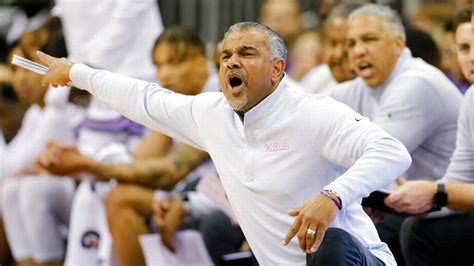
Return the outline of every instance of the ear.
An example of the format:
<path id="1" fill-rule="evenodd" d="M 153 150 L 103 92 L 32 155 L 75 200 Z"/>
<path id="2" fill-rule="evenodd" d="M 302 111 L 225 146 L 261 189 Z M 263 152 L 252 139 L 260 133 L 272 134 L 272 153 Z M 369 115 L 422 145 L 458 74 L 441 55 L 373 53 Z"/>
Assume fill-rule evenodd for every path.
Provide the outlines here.
<path id="1" fill-rule="evenodd" d="M 281 59 L 276 59 L 273 61 L 272 80 L 273 81 L 275 82 L 280 80 L 282 75 L 283 75 L 284 69 L 285 71 L 286 62 L 285 60 L 280 58 Z"/>
<path id="2" fill-rule="evenodd" d="M 400 55 L 405 47 L 406 47 L 406 40 L 400 36 L 397 36 L 395 40 L 395 44 L 397 48 L 397 55 Z"/>

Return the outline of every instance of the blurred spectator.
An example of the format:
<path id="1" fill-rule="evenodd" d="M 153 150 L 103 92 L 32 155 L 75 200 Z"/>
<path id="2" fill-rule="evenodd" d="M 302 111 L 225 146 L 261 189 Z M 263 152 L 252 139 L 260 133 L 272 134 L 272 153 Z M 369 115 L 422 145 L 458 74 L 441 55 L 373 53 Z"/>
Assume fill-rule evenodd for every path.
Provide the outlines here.
<path id="1" fill-rule="evenodd" d="M 118 1 L 102 1 L 86 0 L 82 1 L 70 0 L 57 0 L 53 12 L 62 19 L 70 59 L 85 62 L 89 64 L 130 76 L 147 80 L 155 80 L 155 72 L 150 55 L 154 41 L 163 29 L 157 1 L 153 0 L 136 1 L 132 0 Z M 80 191 L 75 197 L 72 208 L 69 237 L 65 264 L 91 264 L 100 259 L 109 264 L 111 244 L 106 242 L 109 235 L 102 204 L 94 204 L 98 206 L 92 212 L 90 203 L 101 202 L 101 197 L 105 197 L 109 188 L 108 184 L 100 184 L 96 187 L 97 191 L 92 191 L 85 182 Z M 119 130 L 123 130 L 126 119 L 105 107 L 97 105 L 99 112 L 92 111 L 88 116 L 90 126 L 107 124 L 107 120 L 115 120 L 109 126 L 120 124 Z M 94 154 L 101 145 L 83 145 L 88 146 L 89 155 L 93 154 L 103 159 L 107 158 L 124 159 L 126 152 L 117 152 L 121 156 L 105 156 L 106 152 Z M 65 203 L 59 212 L 66 213 L 71 205 Z M 58 216 L 46 214 L 45 218 L 57 221 Z M 44 193 L 44 197 L 54 198 L 57 193 Z M 92 235 L 86 228 L 90 226 L 94 228 Z M 91 240 L 85 245 L 81 244 L 83 239 Z M 56 252 L 54 263 L 58 263 L 58 257 Z M 55 251 L 61 250 L 62 246 L 56 246 Z M 91 137 L 89 144 L 98 138 Z M 97 248 L 102 248 L 100 255 Z M 79 139 L 78 145 L 83 149 Z M 31 204 L 42 202 L 37 200 Z M 112 147 L 109 151 L 114 154 Z M 50 200 L 53 204 L 56 200 Z M 96 103 L 93 99 L 91 104 Z M 100 246 L 98 241 L 100 237 Z"/>
<path id="2" fill-rule="evenodd" d="M 73 129 L 77 121 L 75 117 L 81 113 L 77 108 L 68 102 L 68 96 L 69 90 L 48 90 L 47 86 L 40 85 L 41 75 L 16 66 L 12 66 L 13 72 L 12 85 L 21 102 L 30 106 L 25 114 L 20 131 L 2 152 L 2 160 L 0 164 L 1 179 L 9 178 L 4 181 L 2 200 L 3 204 L 2 214 L 9 243 L 14 257 L 18 265 L 33 265 L 33 255 L 31 251 L 31 245 L 42 245 L 44 242 L 32 242 L 17 236 L 25 234 L 24 228 L 32 229 L 23 223 L 19 224 L 17 217 L 25 206 L 22 198 L 18 197 L 17 193 L 25 180 L 25 176 L 39 174 L 38 170 L 33 167 L 33 158 L 44 149 L 44 142 L 51 139 L 61 142 L 71 142 L 74 136 Z M 45 35 L 34 47 L 17 44 L 10 53 L 10 57 L 15 54 L 34 60 L 35 51 L 39 49 L 60 56 L 68 56 L 65 50 L 64 39 L 61 34 L 54 31 L 61 31 L 61 27 L 46 31 Z M 26 208 L 27 216 L 31 215 L 33 210 Z"/>
<path id="3" fill-rule="evenodd" d="M 261 7 L 260 12 L 260 22 L 274 30 L 280 34 L 284 40 L 287 47 L 290 47 L 296 39 L 296 38 L 303 30 L 303 24 L 300 16 L 300 12 L 301 12 L 298 0 L 265 0 Z"/>
<path id="4" fill-rule="evenodd" d="M 11 44 L 18 40 L 24 32 L 30 31 L 37 28 L 44 23 L 44 22 L 50 15 L 50 1 L 44 0 L 29 1 L 27 0 L 16 0 L 13 5 L 17 7 L 12 15 L 11 22 L 6 37 L 7 43 Z"/>
<path id="5" fill-rule="evenodd" d="M 460 64 L 458 60 L 458 49 L 455 38 L 455 34 L 453 26 L 453 21 L 449 21 L 445 26 L 445 32 L 442 41 L 443 41 L 442 45 L 442 61 L 441 68 L 446 74 L 451 81 L 457 86 L 460 91 L 464 94 L 469 87 L 470 83 L 466 78 L 462 71 Z"/>
<path id="6" fill-rule="evenodd" d="M 13 88 L 11 83 L 12 75 L 11 69 L 6 65 L 0 64 L 0 134 L 0 146 L 2 148 L 10 142 L 15 136 L 18 132 L 21 126 L 21 122 L 24 114 L 27 108 L 27 106 L 20 104 L 17 96 Z"/>
<path id="7" fill-rule="evenodd" d="M 163 30 L 163 26 L 158 6 L 156 0 L 145 0 L 141 1 L 129 0 L 120 1 L 70 0 L 57 0 L 54 11 L 62 20 L 70 59 L 87 63 L 91 65 L 133 77 L 151 81 L 155 80 L 153 65 L 150 56 L 154 41 Z"/>
<path id="8" fill-rule="evenodd" d="M 262 5 L 260 11 L 260 22 L 274 30 L 283 38 L 287 47 L 291 47 L 298 36 L 304 29 L 303 27 L 303 23 L 300 12 L 301 12 L 299 2 L 298 0 L 265 0 Z M 292 55 L 289 54 L 286 66 L 286 71 L 291 73 L 293 66 Z"/>
<path id="9" fill-rule="evenodd" d="M 12 141 L 20 129 L 22 120 L 26 109 L 26 107 L 20 104 L 11 84 L 12 74 L 11 69 L 6 65 L 0 64 L 0 155 L 5 156 L 4 149 L 7 149 L 7 145 Z M 0 214 L 0 265 L 10 265 L 12 258 L 3 225 L 3 220 Z M 0 211 L 2 203 L 1 196 L 1 190 L 0 193 Z"/>
<path id="10" fill-rule="evenodd" d="M 348 53 L 351 64 L 358 76 L 355 80 L 349 81 L 333 89 L 331 96 L 353 108 L 371 120 L 403 143 L 412 156 L 413 163 L 404 175 L 410 180 L 420 179 L 436 180 L 442 177 L 445 172 L 455 145 L 457 119 L 462 95 L 440 70 L 419 59 L 413 58 L 410 51 L 405 45 L 405 31 L 397 14 L 392 10 L 384 6 L 370 4 L 362 7 L 351 13 L 348 24 L 347 43 Z M 399 245 L 399 233 L 403 218 L 399 216 L 389 216 L 376 224 L 381 240 L 388 244 L 399 265 L 404 265 Z"/>
<path id="11" fill-rule="evenodd" d="M 295 81 L 299 81 L 310 69 L 320 64 L 322 60 L 322 52 L 321 41 L 319 32 L 313 31 L 308 31 L 299 35 L 291 47 L 289 47 L 289 59 L 292 63 L 292 67 L 288 73 Z"/>
<path id="12" fill-rule="evenodd" d="M 474 84 L 474 62 L 472 56 L 472 39 L 473 41 L 472 32 L 473 30 L 471 25 L 468 22 L 470 21 L 472 14 L 472 7 L 467 6 L 459 11 L 454 19 L 454 31 L 456 50 L 457 60 L 457 64 L 460 68 L 465 78 L 469 84 Z M 468 88 L 467 86 L 460 88 L 461 92 L 465 93 Z"/>
<path id="13" fill-rule="evenodd" d="M 342 0 L 319 0 L 314 2 L 316 2 L 316 13 L 318 18 L 318 22 L 320 25 L 324 24 L 324 23 L 329 15 L 336 6 L 342 2 L 344 1 Z"/>
<path id="14" fill-rule="evenodd" d="M 365 3 L 365 1 L 352 1 L 354 2 L 342 3 L 336 7 L 325 21 L 323 25 L 321 37 L 322 38 L 323 58 L 324 63 L 309 70 L 300 82 L 305 91 L 311 93 L 329 93 L 330 89 L 338 83 L 346 81 L 355 78 L 355 74 L 350 67 L 345 46 L 345 42 L 347 30 L 347 18 L 351 12 Z"/>

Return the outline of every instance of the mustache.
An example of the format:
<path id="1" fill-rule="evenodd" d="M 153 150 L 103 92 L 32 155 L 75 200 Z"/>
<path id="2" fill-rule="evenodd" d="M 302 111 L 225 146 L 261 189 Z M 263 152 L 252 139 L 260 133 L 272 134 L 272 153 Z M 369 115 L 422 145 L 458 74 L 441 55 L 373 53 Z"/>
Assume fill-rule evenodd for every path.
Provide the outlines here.
<path id="1" fill-rule="evenodd" d="M 349 64 L 349 59 L 347 58 L 337 58 L 339 59 L 334 59 L 329 61 L 327 64 L 330 66 L 337 66 L 347 64 Z"/>
<path id="2" fill-rule="evenodd" d="M 340 61 L 332 61 L 327 64 L 332 67 L 333 66 L 339 66 L 343 64 L 342 60 L 338 60 Z"/>
<path id="3" fill-rule="evenodd" d="M 246 75 L 242 70 L 238 69 L 231 69 L 227 71 L 226 76 L 225 74 L 226 79 L 228 79 L 232 77 L 238 77 L 242 79 L 245 79 L 246 77 Z"/>

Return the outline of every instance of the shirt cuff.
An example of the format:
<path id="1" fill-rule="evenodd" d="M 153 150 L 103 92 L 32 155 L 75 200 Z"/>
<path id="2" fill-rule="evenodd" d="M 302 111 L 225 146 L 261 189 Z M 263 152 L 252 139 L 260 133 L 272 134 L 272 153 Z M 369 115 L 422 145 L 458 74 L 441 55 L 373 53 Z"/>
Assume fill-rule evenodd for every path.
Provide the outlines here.
<path id="1" fill-rule="evenodd" d="M 349 197 L 345 196 L 348 194 L 344 188 L 340 185 L 334 182 L 332 182 L 323 188 L 323 190 L 328 190 L 333 191 L 339 195 L 342 207 L 341 210 L 344 210 L 347 206 L 351 204 Z"/>
<path id="2" fill-rule="evenodd" d="M 94 73 L 95 69 L 89 67 L 84 64 L 79 63 L 75 63 L 71 68 L 69 73 L 69 77 L 74 86 L 82 90 L 85 90 L 91 92 L 91 88 L 89 86 L 89 80 L 90 76 Z"/>

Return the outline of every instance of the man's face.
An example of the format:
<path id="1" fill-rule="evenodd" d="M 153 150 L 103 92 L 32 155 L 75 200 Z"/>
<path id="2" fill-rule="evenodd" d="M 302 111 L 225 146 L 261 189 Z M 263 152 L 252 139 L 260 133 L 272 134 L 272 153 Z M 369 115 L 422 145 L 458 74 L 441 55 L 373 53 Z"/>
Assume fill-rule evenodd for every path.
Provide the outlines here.
<path id="1" fill-rule="evenodd" d="M 175 44 L 161 43 L 154 49 L 153 56 L 153 60 L 157 68 L 156 73 L 158 79 L 162 87 L 166 88 L 178 93 L 189 95 L 194 95 L 200 93 L 208 77 L 207 66 L 207 62 L 205 56 L 196 56 L 182 60 L 177 58 L 176 53 Z"/>
<path id="2" fill-rule="evenodd" d="M 15 92 L 22 103 L 29 105 L 37 103 L 42 103 L 47 90 L 47 86 L 41 86 L 41 80 L 42 76 L 38 74 L 20 67 L 12 66 L 12 85 Z M 22 50 L 18 46 L 12 50 L 11 54 L 14 54 L 26 57 Z"/>
<path id="3" fill-rule="evenodd" d="M 257 104 L 263 99 L 274 91 L 277 86 L 285 64 L 283 59 L 273 59 L 266 45 L 266 37 L 261 33 L 255 30 L 242 30 L 231 33 L 224 39 L 221 58 L 221 66 L 219 72 L 221 86 L 222 90 L 230 105 L 235 110 L 241 112 L 246 112 Z"/>
<path id="4" fill-rule="evenodd" d="M 470 83 L 474 83 L 474 41 L 473 28 L 471 22 L 466 22 L 468 23 L 463 23 L 458 26 L 455 33 L 455 41 L 458 49 L 457 54 L 457 59 L 460 66 L 463 74 Z"/>
<path id="5" fill-rule="evenodd" d="M 350 67 L 348 58 L 347 53 L 345 47 L 345 40 L 347 32 L 347 20 L 342 17 L 335 17 L 330 19 L 324 27 L 323 32 L 323 41 L 324 61 L 329 67 L 333 76 L 338 83 L 355 78 L 355 74 Z"/>
<path id="6" fill-rule="evenodd" d="M 348 23 L 348 30 L 346 44 L 347 49 L 351 66 L 358 76 L 362 78 L 368 86 L 373 88 L 382 84 L 390 75 L 396 63 L 396 60 L 403 50 L 405 43 L 402 37 L 391 35 L 383 19 L 373 15 L 362 15 L 352 19 Z"/>

